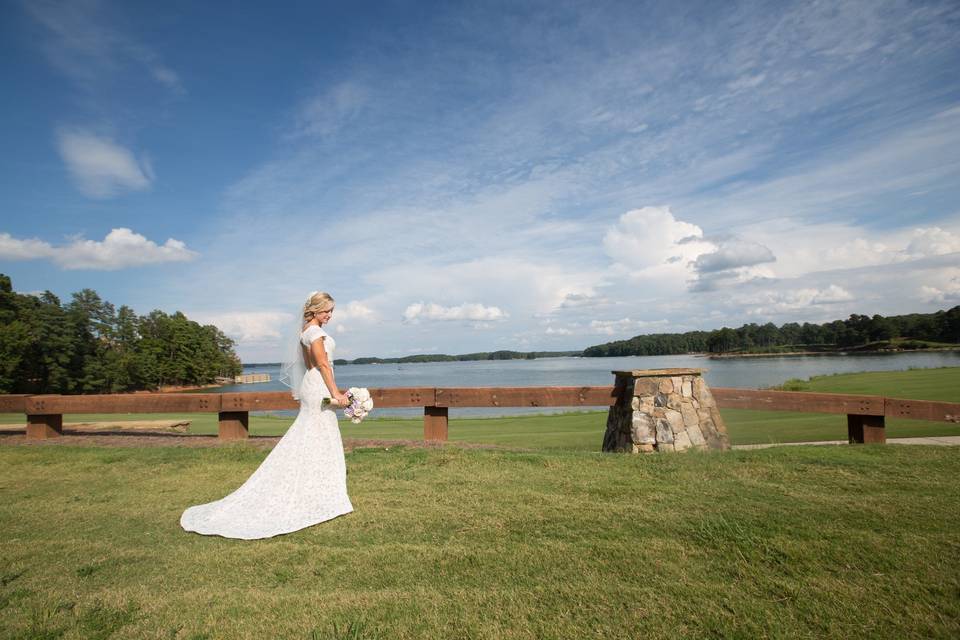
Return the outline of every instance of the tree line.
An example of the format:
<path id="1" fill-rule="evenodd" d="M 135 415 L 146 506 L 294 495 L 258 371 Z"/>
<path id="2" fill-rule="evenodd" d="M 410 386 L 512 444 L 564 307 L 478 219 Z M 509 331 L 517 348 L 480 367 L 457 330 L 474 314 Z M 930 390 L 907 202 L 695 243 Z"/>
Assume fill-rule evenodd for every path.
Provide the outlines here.
<path id="1" fill-rule="evenodd" d="M 128 306 L 116 308 L 89 288 L 75 293 L 66 305 L 49 290 L 38 296 L 15 293 L 9 276 L 0 274 L 0 393 L 60 394 L 105 393 L 156 389 L 166 385 L 201 385 L 215 382 L 217 377 L 231 377 L 242 372 L 241 363 L 234 351 L 234 342 L 213 325 L 202 325 L 188 319 L 181 311 L 170 315 L 158 310 L 140 317 Z"/>
<path id="2" fill-rule="evenodd" d="M 587 357 L 598 357 L 640 355 L 664 355 L 690 353 L 774 352 L 792 348 L 811 350 L 834 350 L 862 348 L 872 345 L 882 345 L 896 339 L 909 339 L 922 342 L 905 346 L 921 348 L 928 342 L 960 344 L 960 305 L 948 310 L 925 314 L 913 314 L 886 317 L 879 315 L 868 316 L 855 314 L 846 319 L 820 324 L 790 322 L 777 327 L 774 323 L 762 324 L 750 323 L 735 329 L 726 327 L 717 330 L 641 335 L 632 338 L 589 347 L 582 354 Z"/>
<path id="3" fill-rule="evenodd" d="M 544 351 L 522 352 L 506 350 L 490 352 L 480 352 L 456 355 L 440 354 L 422 354 L 393 358 L 363 357 L 352 360 L 336 359 L 334 364 L 396 364 L 434 362 L 472 361 L 485 360 L 499 360 L 532 359 L 554 357 L 579 356 L 583 353 L 579 351 Z"/>

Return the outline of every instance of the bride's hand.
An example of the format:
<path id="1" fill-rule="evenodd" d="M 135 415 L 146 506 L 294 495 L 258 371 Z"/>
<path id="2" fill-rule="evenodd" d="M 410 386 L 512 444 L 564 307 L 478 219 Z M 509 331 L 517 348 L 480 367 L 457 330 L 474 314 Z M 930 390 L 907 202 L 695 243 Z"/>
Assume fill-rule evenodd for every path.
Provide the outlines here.
<path id="1" fill-rule="evenodd" d="M 337 405 L 341 407 L 347 407 L 350 403 L 349 397 L 345 394 L 341 393 L 336 393 L 338 394 L 333 395 L 333 400 Z"/>

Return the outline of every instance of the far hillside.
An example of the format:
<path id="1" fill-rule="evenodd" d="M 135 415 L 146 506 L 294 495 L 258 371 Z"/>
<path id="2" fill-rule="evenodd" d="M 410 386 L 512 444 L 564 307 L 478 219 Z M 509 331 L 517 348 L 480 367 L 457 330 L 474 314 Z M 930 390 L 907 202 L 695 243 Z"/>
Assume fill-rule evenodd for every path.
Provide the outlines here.
<path id="1" fill-rule="evenodd" d="M 420 354 L 394 358 L 363 357 L 352 360 L 336 359 L 334 364 L 397 364 L 435 362 L 473 361 L 486 360 L 514 360 L 521 359 L 530 360 L 540 358 L 580 356 L 581 351 L 543 351 L 523 352 L 504 350 L 490 352 L 480 352 L 456 355 L 440 354 Z"/>
<path id="2" fill-rule="evenodd" d="M 960 347 L 960 305 L 948 310 L 925 314 L 913 314 L 886 317 L 879 315 L 870 316 L 853 314 L 848 319 L 819 324 L 791 322 L 778 326 L 772 323 L 761 325 L 750 323 L 735 329 L 725 327 L 717 330 L 641 335 L 632 338 L 589 347 L 582 352 L 585 357 L 601 357 L 695 353 L 742 355 L 758 353 L 863 351 L 936 349 Z"/>

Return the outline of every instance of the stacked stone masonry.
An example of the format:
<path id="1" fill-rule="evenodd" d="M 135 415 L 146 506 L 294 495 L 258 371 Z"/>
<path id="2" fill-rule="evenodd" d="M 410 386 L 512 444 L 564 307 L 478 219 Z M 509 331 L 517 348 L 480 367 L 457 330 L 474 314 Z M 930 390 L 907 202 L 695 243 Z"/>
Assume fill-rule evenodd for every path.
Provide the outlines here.
<path id="1" fill-rule="evenodd" d="M 603 451 L 620 451 L 636 453 L 652 453 L 658 451 L 682 451 L 690 449 L 729 449 L 729 438 L 720 413 L 699 369 L 664 369 L 656 370 L 615 371 L 618 401 L 610 410 L 603 445 Z"/>

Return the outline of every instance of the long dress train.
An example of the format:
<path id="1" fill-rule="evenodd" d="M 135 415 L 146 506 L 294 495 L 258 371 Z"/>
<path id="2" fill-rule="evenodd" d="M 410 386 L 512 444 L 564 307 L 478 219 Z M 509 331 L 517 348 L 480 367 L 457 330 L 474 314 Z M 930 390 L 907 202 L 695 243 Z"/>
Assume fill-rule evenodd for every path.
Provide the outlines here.
<path id="1" fill-rule="evenodd" d="M 221 499 L 210 503 L 189 507 L 182 515 L 180 523 L 184 530 L 203 534 L 242 539 L 261 539 L 292 532 L 351 512 L 353 508 L 347 493 L 345 460 L 336 412 L 323 406 L 323 399 L 331 396 L 318 370 L 313 368 L 305 373 L 300 389 L 300 412 L 292 425 L 255 472 L 236 491 Z M 301 338 L 305 345 L 319 337 L 324 337 L 324 346 L 332 363 L 333 339 L 317 327 L 311 327 Z"/>

